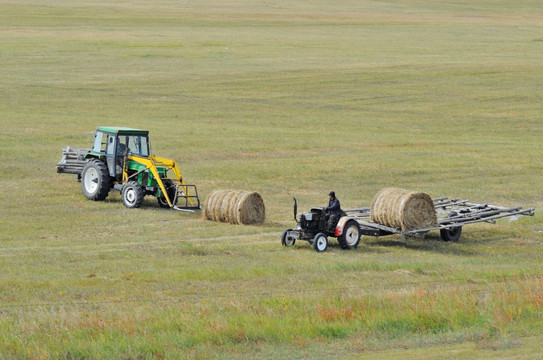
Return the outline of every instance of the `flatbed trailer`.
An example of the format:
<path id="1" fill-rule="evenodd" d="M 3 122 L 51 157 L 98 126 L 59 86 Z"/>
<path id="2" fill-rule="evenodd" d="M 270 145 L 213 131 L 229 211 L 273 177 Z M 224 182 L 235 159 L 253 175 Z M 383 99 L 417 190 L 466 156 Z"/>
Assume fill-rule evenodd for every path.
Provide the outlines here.
<path id="1" fill-rule="evenodd" d="M 342 220 L 346 222 L 351 219 L 358 222 L 360 229 L 361 235 L 372 236 L 384 236 L 397 234 L 407 237 L 418 237 L 431 231 L 439 230 L 444 241 L 457 241 L 461 233 L 462 227 L 466 225 L 483 222 L 495 224 L 497 219 L 519 216 L 534 216 L 534 208 L 523 209 L 522 207 L 516 207 L 510 208 L 493 205 L 486 203 L 482 204 L 474 203 L 456 198 L 450 199 L 445 197 L 441 198 L 433 199 L 438 219 L 438 225 L 434 227 L 424 228 L 406 231 L 378 224 L 370 221 L 370 207 L 346 210 L 347 216 Z"/>
<path id="2" fill-rule="evenodd" d="M 382 236 L 399 235 L 406 237 L 420 237 L 431 231 L 439 230 L 442 240 L 456 242 L 460 237 L 463 226 L 480 222 L 493 223 L 502 218 L 525 216 L 534 216 L 534 208 L 523 209 L 522 207 L 504 207 L 483 203 L 473 203 L 468 200 L 460 200 L 460 198 L 451 198 L 444 197 L 433 199 L 438 221 L 436 226 L 406 231 L 376 223 L 371 221 L 370 207 L 366 207 L 344 210 L 344 215 L 339 220 L 334 229 L 326 229 L 324 219 L 325 213 L 323 208 L 312 208 L 310 212 L 301 214 L 296 228 L 284 230 L 281 241 L 284 246 L 293 246 L 296 240 L 304 240 L 310 242 L 317 252 L 325 251 L 328 245 L 328 237 L 336 237 L 341 247 L 345 249 L 357 248 L 361 235 L 378 237 Z M 295 202 L 295 220 L 297 205 Z"/>

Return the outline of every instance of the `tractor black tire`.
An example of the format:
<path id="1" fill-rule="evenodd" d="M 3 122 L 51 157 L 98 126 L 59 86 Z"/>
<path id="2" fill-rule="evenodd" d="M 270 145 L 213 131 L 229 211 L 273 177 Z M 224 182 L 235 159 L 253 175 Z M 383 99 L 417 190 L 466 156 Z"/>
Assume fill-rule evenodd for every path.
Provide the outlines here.
<path id="1" fill-rule="evenodd" d="M 142 204 L 145 195 L 143 189 L 137 182 L 133 181 L 129 181 L 123 186 L 122 191 L 122 198 L 124 205 L 128 208 L 139 208 Z"/>
<path id="2" fill-rule="evenodd" d="M 294 245 L 296 241 L 295 239 L 288 239 L 287 236 L 288 232 L 293 230 L 291 229 L 287 229 L 282 233 L 281 240 L 282 245 L 287 247 L 294 246 Z"/>
<path id="3" fill-rule="evenodd" d="M 327 250 L 328 246 L 328 240 L 327 236 L 323 233 L 319 233 L 314 237 L 312 245 L 315 251 L 319 252 L 323 252 Z"/>
<path id="4" fill-rule="evenodd" d="M 164 186 L 166 189 L 168 196 L 172 202 L 173 202 L 176 191 L 175 186 L 173 181 L 169 179 L 164 179 L 163 182 Z M 165 197 L 158 197 L 157 200 L 160 207 L 165 208 L 170 208 L 170 207 Z M 171 204 L 174 205 L 176 204 Z"/>
<path id="5" fill-rule="evenodd" d="M 360 227 L 357 222 L 353 220 L 349 220 L 346 224 L 343 230 L 343 234 L 338 237 L 338 243 L 342 249 L 355 249 L 359 244 L 361 237 Z"/>
<path id="6" fill-rule="evenodd" d="M 86 163 L 81 173 L 81 184 L 83 193 L 89 200 L 98 201 L 104 200 L 108 195 L 112 187 L 112 180 L 109 175 L 107 167 L 105 163 L 98 159 L 92 159 Z"/>
<path id="7" fill-rule="evenodd" d="M 448 229 L 441 229 L 440 231 L 440 235 L 443 241 L 450 242 L 457 242 L 459 239 L 461 235 L 462 231 L 462 227 L 460 225 L 459 227 L 455 227 Z"/>

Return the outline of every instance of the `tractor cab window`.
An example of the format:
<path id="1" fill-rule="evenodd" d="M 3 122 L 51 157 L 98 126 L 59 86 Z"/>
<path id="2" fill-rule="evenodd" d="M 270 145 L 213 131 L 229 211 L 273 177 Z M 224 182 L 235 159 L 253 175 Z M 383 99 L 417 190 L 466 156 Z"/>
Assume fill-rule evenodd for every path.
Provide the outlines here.
<path id="1" fill-rule="evenodd" d="M 97 131 L 95 135 L 94 143 L 93 146 L 92 151 L 98 153 L 105 153 L 106 147 L 106 138 L 102 135 L 104 135 L 102 131 Z"/>
<path id="2" fill-rule="evenodd" d="M 137 155 L 146 157 L 149 156 L 149 152 L 148 139 L 146 136 L 130 135 L 121 135 L 118 137 L 117 154 L 124 154 L 124 153 L 128 147 L 129 154 L 133 155 Z"/>
<path id="3" fill-rule="evenodd" d="M 107 139 L 106 153 L 109 155 L 114 155 L 115 150 L 115 136 L 111 134 L 108 134 Z"/>

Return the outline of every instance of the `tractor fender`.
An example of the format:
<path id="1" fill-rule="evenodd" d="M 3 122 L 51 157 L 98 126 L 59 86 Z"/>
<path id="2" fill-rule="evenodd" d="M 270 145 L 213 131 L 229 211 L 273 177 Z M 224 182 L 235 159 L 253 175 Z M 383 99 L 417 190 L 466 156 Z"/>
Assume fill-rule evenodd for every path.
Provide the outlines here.
<path id="1" fill-rule="evenodd" d="M 349 222 L 350 218 L 346 216 L 345 216 L 341 218 L 340 219 L 337 224 L 335 231 L 335 236 L 338 237 L 342 235 L 344 230 L 344 228 L 348 220 Z"/>

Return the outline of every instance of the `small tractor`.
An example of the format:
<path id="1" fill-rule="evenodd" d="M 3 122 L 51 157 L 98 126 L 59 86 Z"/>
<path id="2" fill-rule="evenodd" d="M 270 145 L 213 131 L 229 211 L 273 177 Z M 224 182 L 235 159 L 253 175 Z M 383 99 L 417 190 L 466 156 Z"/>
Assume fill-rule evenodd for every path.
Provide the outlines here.
<path id="1" fill-rule="evenodd" d="M 137 208 L 141 206 L 145 195 L 151 195 L 156 197 L 160 207 L 184 211 L 191 211 L 201 208 L 196 186 L 191 184 L 185 184 L 175 161 L 151 155 L 150 150 L 149 131 L 122 127 L 99 126 L 96 130 L 92 149 L 63 149 L 63 157 L 57 165 L 57 172 L 77 174 L 84 194 L 89 200 L 98 201 L 105 200 L 112 188 L 120 192 L 124 205 L 129 208 Z M 173 171 L 174 178 L 168 178 L 168 171 Z"/>
<path id="2" fill-rule="evenodd" d="M 359 225 L 354 219 L 350 219 L 345 211 L 342 211 L 341 217 L 337 223 L 329 225 L 326 216 L 325 207 L 312 208 L 309 212 L 299 214 L 299 222 L 297 218 L 297 202 L 294 197 L 294 218 L 298 226 L 294 229 L 288 229 L 283 232 L 281 239 L 282 245 L 287 246 L 293 246 L 297 240 L 305 240 L 312 244 L 315 251 L 322 252 L 326 250 L 328 246 L 328 237 L 337 237 L 338 243 L 342 249 L 354 249 L 359 245 L 361 234 Z"/>

